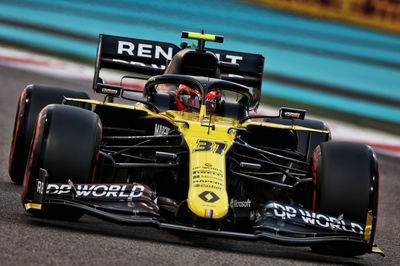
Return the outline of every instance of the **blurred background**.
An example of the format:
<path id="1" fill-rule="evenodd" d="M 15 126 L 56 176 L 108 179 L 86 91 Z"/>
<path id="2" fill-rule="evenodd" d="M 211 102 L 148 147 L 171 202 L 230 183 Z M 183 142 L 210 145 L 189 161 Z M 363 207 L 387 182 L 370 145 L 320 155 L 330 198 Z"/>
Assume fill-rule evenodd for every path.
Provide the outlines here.
<path id="1" fill-rule="evenodd" d="M 400 258 L 399 209 L 400 198 L 400 0 L 157 0 L 0 0 L 0 233 L 0 265 L 162 265 L 311 265 L 399 265 Z M 386 258 L 370 255 L 354 258 L 342 258 L 311 253 L 307 247 L 284 247 L 267 243 L 187 236 L 156 229 L 119 227 L 86 217 L 79 223 L 33 219 L 23 215 L 20 200 L 21 188 L 10 181 L 7 169 L 12 132 L 19 94 L 23 87 L 31 83 L 52 85 L 90 91 L 97 46 L 98 35 L 102 33 L 179 44 L 181 31 L 202 31 L 226 36 L 223 44 L 207 42 L 207 45 L 215 48 L 261 54 L 266 58 L 265 62 L 262 101 L 269 107 L 261 110 L 276 116 L 278 107 L 285 106 L 307 109 L 307 117 L 326 121 L 332 131 L 333 140 L 349 140 L 368 144 L 376 149 L 380 168 L 380 194 L 378 227 L 376 241 L 386 254 Z"/>
<path id="2" fill-rule="evenodd" d="M 180 32 L 184 30 L 220 34 L 225 36 L 224 44 L 208 43 L 210 47 L 261 54 L 266 57 L 262 101 L 271 106 L 289 106 L 307 109 L 309 113 L 330 117 L 400 135 L 400 0 L 250 0 L 246 1 L 224 0 L 183 1 L 177 0 L 160 0 L 156 1 L 138 0 L 0 0 L 0 46 L 27 49 L 36 53 L 45 53 L 92 65 L 96 54 L 97 39 L 99 33 L 175 43 L 181 43 Z"/>

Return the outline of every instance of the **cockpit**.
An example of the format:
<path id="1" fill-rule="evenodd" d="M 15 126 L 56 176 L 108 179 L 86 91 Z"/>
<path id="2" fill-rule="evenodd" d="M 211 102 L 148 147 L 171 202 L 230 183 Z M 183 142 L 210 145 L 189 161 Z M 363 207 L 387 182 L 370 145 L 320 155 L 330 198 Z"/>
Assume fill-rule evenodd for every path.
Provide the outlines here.
<path id="1" fill-rule="evenodd" d="M 231 117 L 239 120 L 248 114 L 248 106 L 252 100 L 252 96 L 248 88 L 242 85 L 228 81 L 203 77 L 170 74 L 152 77 L 145 86 L 144 91 L 144 95 L 147 100 L 158 107 L 160 111 L 173 110 L 192 112 L 200 112 L 201 107 L 204 106 L 208 114 Z"/>

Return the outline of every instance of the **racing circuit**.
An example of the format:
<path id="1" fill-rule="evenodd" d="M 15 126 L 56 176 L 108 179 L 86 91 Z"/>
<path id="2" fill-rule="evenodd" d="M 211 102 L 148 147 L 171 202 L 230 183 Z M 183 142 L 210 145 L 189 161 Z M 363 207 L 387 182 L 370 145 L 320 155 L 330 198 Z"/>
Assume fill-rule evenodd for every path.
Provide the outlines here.
<path id="1" fill-rule="evenodd" d="M 299 265 L 319 264 L 393 265 L 400 260 L 399 245 L 400 237 L 398 233 L 400 227 L 397 222 L 400 212 L 396 205 L 399 198 L 400 181 L 396 176 L 400 169 L 397 157 L 378 153 L 381 177 L 381 187 L 378 226 L 376 238 L 376 242 L 386 255 L 385 259 L 376 254 L 353 258 L 331 257 L 312 253 L 307 247 L 284 247 L 264 242 L 254 242 L 190 236 L 168 232 L 146 227 L 130 227 L 117 225 L 85 216 L 79 223 L 44 220 L 31 217 L 25 213 L 20 202 L 21 187 L 14 185 L 8 175 L 8 156 L 17 99 L 21 88 L 28 84 L 48 84 L 87 91 L 93 98 L 99 98 L 90 89 L 91 85 L 90 80 L 84 80 L 71 77 L 61 78 L 51 74 L 32 72 L 29 67 L 24 69 L 6 66 L 0 66 L 0 80 L 2 80 L 2 96 L 0 100 L 1 150 L 1 180 L 0 184 L 2 211 L 0 226 L 3 233 L 0 238 L 1 251 L 0 257 L 3 265 L 33 265 L 76 264 L 81 263 L 87 265 L 143 264 L 152 265 L 203 265 L 218 264 L 241 265 L 286 265 L 293 262 Z"/>
<path id="2" fill-rule="evenodd" d="M 0 218 L 0 265 L 253 265 L 334 265 L 398 265 L 400 258 L 400 211 L 398 207 L 400 186 L 399 174 L 400 166 L 399 111 L 399 48 L 400 40 L 397 36 L 343 26 L 339 23 L 321 22 L 259 9 L 245 2 L 208 0 L 188 3 L 184 7 L 179 0 L 158 1 L 154 3 L 136 0 L 126 7 L 127 0 L 93 2 L 84 0 L 61 1 L 4 1 L 0 5 L 0 41 L 7 44 L 0 48 L 0 79 L 1 83 L 0 110 L 0 198 L 2 214 Z M 34 218 L 24 211 L 21 202 L 21 187 L 12 183 L 8 173 L 9 153 L 15 114 L 19 92 L 28 84 L 45 84 L 86 91 L 94 99 L 103 100 L 92 91 L 93 66 L 82 65 L 11 48 L 16 42 L 26 48 L 43 48 L 58 53 L 63 50 L 70 56 L 93 59 L 98 32 L 178 43 L 179 30 L 199 30 L 200 22 L 206 30 L 212 28 L 227 38 L 225 44 L 215 48 L 257 51 L 266 55 L 266 71 L 264 75 L 264 96 L 303 102 L 313 100 L 311 104 L 387 122 L 393 126 L 392 134 L 318 117 L 327 122 L 332 130 L 333 140 L 349 140 L 369 144 L 377 151 L 380 174 L 380 193 L 378 223 L 375 241 L 385 254 L 384 258 L 376 254 L 347 258 L 316 254 L 306 247 L 288 247 L 260 241 L 258 242 L 183 234 L 149 227 L 130 227 L 109 223 L 86 215 L 78 222 L 58 221 Z M 264 106 L 260 111 L 274 115 L 278 108 Z M 141 7 L 141 12 L 135 12 L 135 6 Z M 313 118 L 312 113 L 306 116 Z"/>

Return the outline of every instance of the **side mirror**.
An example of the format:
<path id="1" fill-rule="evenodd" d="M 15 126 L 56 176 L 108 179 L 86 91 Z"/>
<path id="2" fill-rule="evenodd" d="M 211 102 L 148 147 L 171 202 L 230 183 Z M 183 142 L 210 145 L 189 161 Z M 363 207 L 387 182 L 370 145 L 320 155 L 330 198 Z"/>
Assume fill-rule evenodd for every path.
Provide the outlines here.
<path id="1" fill-rule="evenodd" d="M 305 116 L 306 110 L 292 108 L 282 107 L 281 109 L 280 107 L 279 115 L 281 118 L 292 119 L 297 119 L 304 120 Z"/>

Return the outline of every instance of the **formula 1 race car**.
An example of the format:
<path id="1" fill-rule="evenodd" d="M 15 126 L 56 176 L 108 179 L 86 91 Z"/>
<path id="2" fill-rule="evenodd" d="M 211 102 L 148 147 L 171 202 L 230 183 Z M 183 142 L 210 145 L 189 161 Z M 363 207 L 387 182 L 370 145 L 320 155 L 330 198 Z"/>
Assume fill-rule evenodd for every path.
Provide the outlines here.
<path id="1" fill-rule="evenodd" d="M 206 48 L 206 41 L 223 42 L 223 36 L 200 33 L 183 32 L 181 37 L 198 40 L 198 44 L 189 46 L 184 41 L 180 47 L 167 43 L 105 35 L 100 35 L 94 76 L 93 89 L 104 96 L 104 101 L 91 100 L 86 93 L 56 87 L 29 85 L 22 91 L 18 106 L 10 154 L 9 171 L 11 179 L 18 184 L 23 183 L 22 202 L 25 210 L 34 216 L 70 220 L 78 220 L 84 213 L 113 222 L 134 225 L 151 225 L 164 229 L 185 231 L 189 233 L 254 240 L 265 240 L 286 245 L 310 246 L 316 252 L 348 256 L 382 252 L 374 244 L 377 216 L 379 177 L 376 157 L 372 149 L 364 144 L 331 141 L 330 129 L 322 122 L 305 118 L 305 110 L 283 107 L 276 116 L 252 115 L 259 105 L 264 64 L 262 55 Z M 115 75 L 121 75 L 121 82 L 114 84 L 105 80 L 103 74 L 110 70 Z M 145 85 L 138 87 L 137 79 L 146 79 Z"/>

